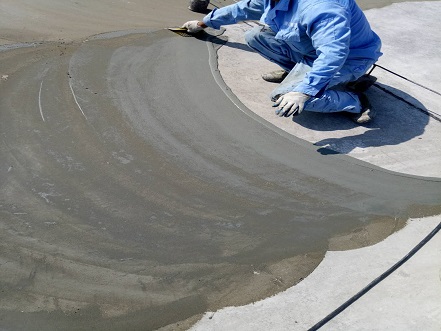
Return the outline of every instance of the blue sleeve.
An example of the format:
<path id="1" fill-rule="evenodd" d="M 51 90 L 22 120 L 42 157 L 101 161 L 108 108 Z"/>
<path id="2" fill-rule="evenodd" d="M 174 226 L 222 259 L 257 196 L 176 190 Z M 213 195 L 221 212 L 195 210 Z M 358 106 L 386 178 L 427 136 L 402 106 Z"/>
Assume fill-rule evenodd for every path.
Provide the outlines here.
<path id="1" fill-rule="evenodd" d="M 309 8 L 305 13 L 304 19 L 308 26 L 307 33 L 311 38 L 313 47 L 316 51 L 317 59 L 313 62 L 312 69 L 305 77 L 303 81 L 293 90 L 310 95 L 315 96 L 325 89 L 331 80 L 344 64 L 348 56 L 350 48 L 351 31 L 350 27 L 351 19 L 350 13 L 344 8 L 338 5 L 329 6 L 329 4 L 323 8 Z"/>
<path id="2" fill-rule="evenodd" d="M 234 24 L 241 21 L 248 20 L 259 20 L 264 12 L 264 0 L 243 0 L 239 2 L 219 9 L 214 9 L 211 13 L 207 15 L 203 18 L 203 22 L 208 26 L 215 29 L 219 29 L 221 25 L 225 25 Z"/>

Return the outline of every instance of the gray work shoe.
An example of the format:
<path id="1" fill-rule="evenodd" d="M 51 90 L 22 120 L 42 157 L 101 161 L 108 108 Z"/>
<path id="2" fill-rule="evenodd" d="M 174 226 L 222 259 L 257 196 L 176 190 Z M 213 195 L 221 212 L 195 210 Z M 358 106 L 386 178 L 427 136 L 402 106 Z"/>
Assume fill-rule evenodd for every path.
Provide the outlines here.
<path id="1" fill-rule="evenodd" d="M 288 72 L 282 69 L 283 70 L 278 70 L 267 73 L 262 75 L 262 78 L 266 81 L 274 83 L 281 83 L 285 78 L 288 74 Z"/>
<path id="2" fill-rule="evenodd" d="M 361 112 L 356 114 L 352 114 L 352 118 L 356 123 L 360 124 L 364 124 L 370 121 L 375 117 L 376 113 L 376 112 L 372 107 L 367 97 L 364 93 L 361 93 L 357 94 L 360 100 L 361 106 Z"/>

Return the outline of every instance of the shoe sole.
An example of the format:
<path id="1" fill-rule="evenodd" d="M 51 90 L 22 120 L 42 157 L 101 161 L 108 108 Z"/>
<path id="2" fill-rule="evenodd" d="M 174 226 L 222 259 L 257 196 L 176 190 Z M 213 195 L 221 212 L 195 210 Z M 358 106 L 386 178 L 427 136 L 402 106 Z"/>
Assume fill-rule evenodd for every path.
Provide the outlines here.
<path id="1" fill-rule="evenodd" d="M 288 74 L 286 72 L 280 76 L 276 76 L 271 74 L 271 73 L 266 75 L 262 75 L 262 79 L 268 82 L 275 83 L 280 83 L 285 79 Z"/>

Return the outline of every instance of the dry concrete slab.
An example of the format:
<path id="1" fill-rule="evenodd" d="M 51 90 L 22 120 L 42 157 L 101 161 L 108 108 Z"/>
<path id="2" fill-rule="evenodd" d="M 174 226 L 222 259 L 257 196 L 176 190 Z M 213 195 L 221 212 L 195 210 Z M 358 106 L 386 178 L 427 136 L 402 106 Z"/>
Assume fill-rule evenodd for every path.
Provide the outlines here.
<path id="1" fill-rule="evenodd" d="M 288 133 L 322 147 L 325 154 L 330 149 L 338 153 L 347 155 L 393 171 L 421 176 L 441 177 L 441 146 L 438 141 L 441 134 L 441 81 L 437 73 L 441 72 L 439 57 L 437 50 L 441 44 L 441 36 L 437 33 L 430 33 L 426 31 L 439 31 L 440 27 L 438 16 L 441 10 L 441 2 L 394 4 L 386 8 L 367 10 L 366 14 L 373 28 L 383 40 L 383 55 L 371 73 L 379 80 L 367 93 L 378 114 L 374 122 L 364 126 L 355 125 L 347 116 L 339 114 L 321 114 L 306 112 L 292 120 L 275 116 L 268 95 L 277 85 L 261 80 L 261 74 L 280 68 L 247 48 L 243 36 L 245 32 L 253 27 L 254 23 L 240 24 L 226 27 L 225 35 L 229 41 L 218 50 L 219 68 L 225 82 L 244 104 L 255 113 Z"/>

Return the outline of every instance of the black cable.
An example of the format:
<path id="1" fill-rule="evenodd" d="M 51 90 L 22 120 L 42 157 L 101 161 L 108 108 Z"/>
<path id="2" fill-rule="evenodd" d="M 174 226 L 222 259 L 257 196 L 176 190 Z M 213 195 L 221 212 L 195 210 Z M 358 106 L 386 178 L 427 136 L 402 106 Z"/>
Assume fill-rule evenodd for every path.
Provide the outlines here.
<path id="1" fill-rule="evenodd" d="M 401 78 L 416 85 L 428 90 L 429 91 L 438 95 L 441 96 L 441 93 L 438 92 L 423 85 L 409 79 L 390 70 L 375 63 L 369 73 L 369 74 L 376 68 L 374 67 L 378 67 Z"/>
<path id="2" fill-rule="evenodd" d="M 401 101 L 415 108 L 421 112 L 438 121 L 439 122 L 441 122 L 441 117 L 439 114 L 429 110 L 420 107 L 415 105 L 394 93 L 381 86 L 377 84 L 372 85 L 379 89 L 386 93 L 387 93 Z M 426 89 L 431 92 L 441 96 L 441 93 L 422 85 L 392 71 L 386 68 L 376 64 L 375 63 L 367 74 L 369 77 L 373 71 L 376 67 L 378 67 L 403 79 L 423 88 Z"/>
<path id="3" fill-rule="evenodd" d="M 408 260 L 426 244 L 430 240 L 440 231 L 441 227 L 441 221 L 436 228 L 433 230 L 416 246 L 405 256 L 388 270 L 378 277 L 362 290 L 352 297 L 339 307 L 316 324 L 307 331 L 313 331 L 317 330 L 323 326 L 339 314 L 365 294 L 375 286 L 391 274 Z"/>

